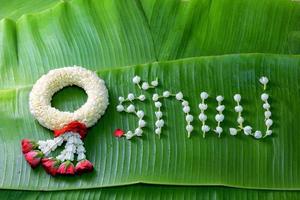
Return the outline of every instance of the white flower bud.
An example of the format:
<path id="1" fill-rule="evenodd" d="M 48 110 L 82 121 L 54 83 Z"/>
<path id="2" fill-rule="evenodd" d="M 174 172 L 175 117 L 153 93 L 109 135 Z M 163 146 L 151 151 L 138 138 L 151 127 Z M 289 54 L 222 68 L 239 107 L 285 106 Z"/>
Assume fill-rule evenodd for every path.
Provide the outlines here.
<path id="1" fill-rule="evenodd" d="M 129 93 L 127 98 L 131 101 L 134 100 L 135 96 L 133 95 L 135 94 Z"/>
<path id="2" fill-rule="evenodd" d="M 271 116 L 271 112 L 269 111 L 265 111 L 264 114 L 266 119 L 270 118 Z"/>
<path id="3" fill-rule="evenodd" d="M 155 114 L 157 118 L 161 118 L 162 116 L 162 112 L 161 111 L 157 111 L 156 113 L 155 111 Z"/>
<path id="4" fill-rule="evenodd" d="M 134 76 L 132 80 L 134 84 L 138 84 L 141 80 L 142 79 L 138 76 Z"/>
<path id="5" fill-rule="evenodd" d="M 199 105 L 199 109 L 203 111 L 207 110 L 208 107 L 207 104 L 201 103 Z"/>
<path id="6" fill-rule="evenodd" d="M 159 81 L 155 80 L 151 82 L 151 85 L 155 87 L 158 86 L 158 82 Z"/>
<path id="7" fill-rule="evenodd" d="M 135 106 L 132 104 L 130 104 L 127 108 L 127 112 L 131 113 L 135 111 Z"/>
<path id="8" fill-rule="evenodd" d="M 224 105 L 220 105 L 216 107 L 216 110 L 219 112 L 223 112 L 225 108 L 225 106 Z"/>
<path id="9" fill-rule="evenodd" d="M 155 106 L 156 108 L 160 108 L 162 106 L 161 102 L 157 101 L 156 103 L 155 101 Z"/>
<path id="10" fill-rule="evenodd" d="M 241 100 L 241 95 L 240 94 L 236 94 L 234 95 L 234 99 L 236 102 L 240 102 Z"/>
<path id="11" fill-rule="evenodd" d="M 157 94 L 153 94 L 152 99 L 154 101 L 158 101 L 159 97 L 159 95 Z"/>
<path id="12" fill-rule="evenodd" d="M 222 127 L 218 127 L 220 126 L 216 127 L 215 132 L 219 134 L 221 134 L 223 131 Z"/>
<path id="13" fill-rule="evenodd" d="M 118 98 L 119 102 L 123 102 L 125 99 L 125 98 L 121 96 Z"/>
<path id="14" fill-rule="evenodd" d="M 190 111 L 190 107 L 188 106 L 184 106 L 183 109 L 184 114 L 185 113 L 189 113 Z"/>
<path id="15" fill-rule="evenodd" d="M 158 135 L 162 134 L 161 133 L 161 128 L 157 128 L 156 130 L 155 128 L 155 133 Z"/>
<path id="16" fill-rule="evenodd" d="M 182 92 L 178 92 L 176 95 L 176 99 L 178 100 L 182 100 L 183 98 L 183 93 Z"/>
<path id="17" fill-rule="evenodd" d="M 266 135 L 269 135 L 267 136 L 272 135 L 272 130 L 267 130 L 266 133 Z"/>
<path id="18" fill-rule="evenodd" d="M 163 96 L 167 98 L 168 97 L 170 96 L 170 92 L 168 91 L 164 91 L 163 94 Z"/>
<path id="19" fill-rule="evenodd" d="M 216 99 L 218 102 L 222 102 L 224 99 L 224 97 L 220 95 L 216 97 Z"/>
<path id="20" fill-rule="evenodd" d="M 263 106 L 264 109 L 266 110 L 270 109 L 270 104 L 268 103 L 264 103 Z"/>
<path id="21" fill-rule="evenodd" d="M 207 115 L 203 114 L 205 113 L 200 113 L 199 116 L 199 120 L 202 121 L 202 122 L 207 120 Z"/>
<path id="22" fill-rule="evenodd" d="M 143 130 L 140 128 L 136 128 L 135 130 L 135 134 L 138 136 L 142 136 Z"/>
<path id="23" fill-rule="evenodd" d="M 262 101 L 267 101 L 269 97 L 269 95 L 265 93 L 264 92 L 261 96 Z"/>
<path id="24" fill-rule="evenodd" d="M 138 110 L 136 114 L 138 118 L 143 118 L 144 116 L 144 112 L 141 110 L 139 110 L 139 112 Z"/>
<path id="25" fill-rule="evenodd" d="M 248 126 L 244 127 L 243 131 L 244 129 L 244 134 L 246 135 L 250 135 L 252 131 L 252 127 Z"/>
<path id="26" fill-rule="evenodd" d="M 259 80 L 261 84 L 266 85 L 268 82 L 269 81 L 268 78 L 263 76 L 263 78 L 262 76 Z"/>
<path id="27" fill-rule="evenodd" d="M 155 126 L 159 128 L 163 127 L 164 125 L 164 120 L 160 119 L 162 120 L 158 120 L 155 122 Z"/>
<path id="28" fill-rule="evenodd" d="M 204 100 L 208 98 L 209 94 L 208 96 L 208 93 L 204 92 L 201 92 L 200 96 L 202 100 L 203 99 Z"/>
<path id="29" fill-rule="evenodd" d="M 255 131 L 254 136 L 256 139 L 260 139 L 262 136 L 262 135 L 261 131 Z"/>
<path id="30" fill-rule="evenodd" d="M 145 121 L 140 119 L 138 123 L 138 126 L 142 128 L 145 127 L 146 123 Z"/>
<path id="31" fill-rule="evenodd" d="M 222 122 L 224 119 L 224 115 L 222 114 L 218 114 L 215 116 L 215 120 L 218 122 Z"/>
<path id="32" fill-rule="evenodd" d="M 193 129 L 194 129 L 192 125 L 187 125 L 186 128 L 187 132 L 189 132 L 189 133 L 193 131 Z"/>
<path id="33" fill-rule="evenodd" d="M 237 121 L 240 125 L 241 124 L 244 122 L 244 118 L 242 117 L 238 117 Z"/>
<path id="34" fill-rule="evenodd" d="M 187 115 L 186 116 L 186 121 L 188 122 L 192 122 L 193 120 L 193 116 L 189 114 Z"/>
<path id="35" fill-rule="evenodd" d="M 144 101 L 146 97 L 144 96 L 146 95 L 141 95 L 137 98 L 141 101 Z"/>
<path id="36" fill-rule="evenodd" d="M 124 111 L 124 106 L 122 105 L 118 105 L 117 107 L 117 111 L 120 112 Z"/>
<path id="37" fill-rule="evenodd" d="M 133 135 L 132 131 L 127 131 L 126 135 L 125 133 L 126 139 L 130 139 L 134 136 Z"/>
<path id="38" fill-rule="evenodd" d="M 267 119 L 265 122 L 266 126 L 268 127 L 272 126 L 273 122 L 273 120 L 271 119 Z"/>
<path id="39" fill-rule="evenodd" d="M 143 90 L 148 90 L 149 88 L 149 84 L 147 82 L 143 82 L 142 87 Z"/>
<path id="40" fill-rule="evenodd" d="M 237 135 L 237 129 L 235 128 L 231 128 L 229 129 L 230 135 L 234 136 Z"/>
<path id="41" fill-rule="evenodd" d="M 182 106 L 188 106 L 190 104 L 186 101 L 183 101 L 182 104 Z"/>
<path id="42" fill-rule="evenodd" d="M 234 110 L 235 108 L 235 112 L 242 112 L 243 111 L 243 107 L 240 105 L 236 106 L 235 106 Z"/>
<path id="43" fill-rule="evenodd" d="M 202 125 L 201 130 L 204 132 L 208 132 L 210 129 L 210 127 L 206 125 Z"/>

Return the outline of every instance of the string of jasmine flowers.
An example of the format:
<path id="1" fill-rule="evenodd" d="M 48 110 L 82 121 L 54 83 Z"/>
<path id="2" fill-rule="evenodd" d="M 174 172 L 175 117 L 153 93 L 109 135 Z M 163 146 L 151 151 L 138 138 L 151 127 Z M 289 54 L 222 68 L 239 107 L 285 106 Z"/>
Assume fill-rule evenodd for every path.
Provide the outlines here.
<path id="1" fill-rule="evenodd" d="M 264 115 L 265 119 L 266 131 L 264 137 L 266 137 L 272 134 L 272 130 L 270 129 L 273 124 L 273 120 L 271 118 L 272 113 L 271 115 L 270 107 L 271 107 L 268 101 L 269 97 L 270 96 L 266 93 L 263 93 L 261 96 L 261 100 L 265 103 L 263 103 Z M 263 76 L 259 79 L 260 83 L 264 86 L 263 87 L 264 92 L 267 88 L 267 85 L 269 81 L 269 79 L 268 78 Z"/>
<path id="2" fill-rule="evenodd" d="M 142 82 L 141 84 L 141 79 L 140 77 L 136 75 L 137 76 L 134 76 L 132 80 L 134 84 L 136 84 L 140 89 L 145 90 L 146 90 L 157 87 L 158 85 L 158 79 L 156 78 L 155 80 L 151 81 L 150 85 L 148 82 Z"/>
<path id="3" fill-rule="evenodd" d="M 210 127 L 207 125 L 205 123 L 207 119 L 207 115 L 205 113 L 206 109 L 207 111 L 208 106 L 209 105 L 205 104 L 205 101 L 208 97 L 209 96 L 207 92 L 201 92 L 200 95 L 200 97 L 202 101 L 199 105 L 199 108 L 201 113 L 199 115 L 199 119 L 202 123 L 201 129 L 203 133 L 203 138 L 205 138 L 205 134 L 210 130 Z"/>
<path id="4" fill-rule="evenodd" d="M 238 135 L 237 134 L 238 132 L 244 129 L 243 125 L 244 119 L 242 116 L 243 107 L 240 105 L 241 99 L 241 95 L 239 94 L 235 94 L 233 98 L 236 103 L 236 106 L 234 108 L 235 112 L 238 113 L 237 121 L 238 125 L 238 127 L 239 129 L 234 128 L 230 128 L 229 131 L 232 136 Z"/>
<path id="5" fill-rule="evenodd" d="M 117 111 L 120 112 L 124 112 L 131 113 L 137 116 L 139 120 L 138 122 L 138 126 L 135 130 L 134 132 L 133 132 L 129 130 L 125 135 L 126 139 L 130 139 L 135 136 L 142 136 L 143 130 L 143 129 L 146 125 L 146 123 L 144 119 L 143 119 L 145 115 L 143 110 L 136 110 L 135 106 L 131 103 L 135 100 L 143 101 L 146 99 L 145 95 L 142 94 L 136 97 L 133 93 L 129 93 L 126 99 L 124 97 L 120 96 L 118 100 L 119 100 L 119 104 L 117 107 Z M 126 102 L 130 102 L 130 105 L 127 107 L 126 108 L 123 104 Z"/>
<path id="6" fill-rule="evenodd" d="M 164 124 L 164 120 L 162 119 L 163 115 L 161 111 L 162 104 L 159 100 L 163 98 L 175 97 L 177 100 L 181 102 L 183 109 L 182 108 L 183 111 L 186 115 L 185 119 L 187 123 L 186 127 L 187 135 L 188 133 L 188 138 L 190 138 L 191 133 L 193 130 L 194 129 L 191 123 L 193 121 L 193 117 L 190 113 L 190 109 L 189 102 L 183 98 L 183 93 L 181 92 L 175 93 L 177 94 L 172 94 L 172 93 L 168 91 L 164 91 L 162 95 L 158 95 L 157 93 L 153 94 L 152 100 L 154 101 L 154 104 L 157 109 L 156 113 L 155 111 L 156 118 L 155 127 L 156 127 L 155 132 L 159 137 L 161 133 L 161 129 L 163 128 Z"/>
<path id="7" fill-rule="evenodd" d="M 217 103 L 218 101 L 218 105 L 216 109 L 218 112 L 218 114 L 216 114 L 215 119 L 217 122 L 217 126 L 214 131 L 214 132 L 218 134 L 219 138 L 221 135 L 221 134 L 223 131 L 222 127 L 220 125 L 222 121 L 223 123 L 224 117 L 223 112 L 225 108 L 224 104 L 223 106 L 222 103 L 223 99 L 224 101 L 224 97 L 220 95 L 216 97 Z"/>

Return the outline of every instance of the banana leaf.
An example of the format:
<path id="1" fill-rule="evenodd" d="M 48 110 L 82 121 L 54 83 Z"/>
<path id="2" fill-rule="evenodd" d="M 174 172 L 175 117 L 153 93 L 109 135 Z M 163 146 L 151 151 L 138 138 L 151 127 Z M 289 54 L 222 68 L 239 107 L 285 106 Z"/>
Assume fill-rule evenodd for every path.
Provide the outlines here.
<path id="1" fill-rule="evenodd" d="M 270 199 L 299 199 L 300 174 L 299 141 L 297 120 L 299 91 L 298 82 L 300 58 L 296 55 L 279 55 L 283 54 L 300 54 L 300 4 L 296 1 L 275 0 L 231 1 L 194 0 L 190 1 L 171 1 L 139 0 L 121 1 L 72 0 L 68 2 L 64 1 L 54 5 L 54 0 L 31 6 L 26 5 L 20 10 L 9 9 L 17 6 L 14 1 L 2 7 L 5 11 L 0 13 L 0 60 L 0 147 L 3 152 L 0 156 L 0 179 L 1 197 L 19 196 L 30 198 L 80 198 L 84 196 L 115 198 L 127 198 L 140 191 L 137 197 L 185 198 Z M 39 125 L 29 113 L 28 104 L 28 95 L 33 83 L 43 74 L 51 69 L 75 64 L 82 65 L 96 72 L 106 81 L 110 96 L 110 105 L 104 117 L 90 130 L 85 142 L 89 159 L 95 164 L 95 172 L 79 177 L 50 177 L 40 168 L 32 170 L 24 160 L 19 147 L 21 138 L 44 139 L 53 138 L 52 133 Z M 146 112 L 148 126 L 142 138 L 138 138 L 128 141 L 124 138 L 118 139 L 111 135 L 116 128 L 134 129 L 137 121 L 134 117 L 116 112 L 117 98 L 130 92 L 137 94 L 141 91 L 132 84 L 131 79 L 136 73 L 146 80 L 159 78 L 161 86 L 158 90 L 182 91 L 190 102 L 195 120 L 193 124 L 195 129 L 190 140 L 186 137 L 184 116 L 181 112 L 181 106 L 175 101 L 164 101 L 165 120 L 167 125 L 160 139 L 154 134 L 154 106 L 150 100 L 152 93 L 147 93 L 148 102 L 136 104 Z M 241 135 L 234 138 L 228 134 L 228 129 L 235 121 L 234 104 L 231 97 L 238 92 L 243 95 L 247 123 L 258 129 L 263 129 L 264 125 L 260 99 L 261 89 L 257 78 L 266 74 L 271 80 L 270 93 L 274 118 L 274 135 L 261 141 Z M 197 120 L 199 97 L 199 93 L 204 90 L 208 91 L 213 97 L 222 93 L 225 97 L 226 109 L 224 128 L 225 132 L 220 139 L 212 134 L 203 139 L 200 130 L 200 124 Z M 54 95 L 52 105 L 62 110 L 74 110 L 85 102 L 86 96 L 80 88 L 69 87 Z M 210 101 L 209 124 L 214 126 L 213 115 L 214 100 Z M 102 187 L 128 185 L 142 182 L 142 185 L 104 188 Z M 59 190 L 73 190 L 60 193 L 55 192 Z M 164 185 L 182 185 L 185 187 L 166 186 Z M 233 186 L 239 189 L 216 186 Z M 113 195 L 117 190 L 120 196 Z M 159 184 L 153 186 L 147 184 Z"/>
<path id="2" fill-rule="evenodd" d="M 280 200 L 284 199 L 293 200 L 298 200 L 300 195 L 299 191 L 280 191 L 258 190 L 254 190 L 220 187 L 211 187 L 207 186 L 203 187 L 169 186 L 145 185 L 139 184 L 137 185 L 116 187 L 112 188 L 88 189 L 84 190 L 60 191 L 61 192 L 55 191 L 50 192 L 40 191 L 0 190 L 0 195 L 2 199 L 20 199 L 24 200 L 39 199 L 45 200 L 60 199 L 80 200 L 99 199 L 135 199 L 139 200 L 144 199 L 182 199 L 195 200 L 199 199 L 206 200 L 216 200 L 220 199 L 227 200 L 237 200 L 244 199 L 259 200 L 263 199 L 270 200 Z"/>

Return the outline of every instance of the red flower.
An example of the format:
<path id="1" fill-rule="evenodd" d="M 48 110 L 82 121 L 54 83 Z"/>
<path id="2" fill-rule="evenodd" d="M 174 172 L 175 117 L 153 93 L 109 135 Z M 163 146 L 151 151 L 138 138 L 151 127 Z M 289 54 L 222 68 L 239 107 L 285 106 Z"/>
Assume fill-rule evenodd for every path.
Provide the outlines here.
<path id="1" fill-rule="evenodd" d="M 117 137 L 121 137 L 126 133 L 121 129 L 116 129 L 114 132 L 114 136 Z"/>
<path id="2" fill-rule="evenodd" d="M 60 161 L 54 158 L 43 158 L 42 161 L 42 165 L 46 172 L 51 175 L 54 176 L 57 174 L 58 166 L 59 168 Z"/>
<path id="3" fill-rule="evenodd" d="M 32 141 L 28 139 L 23 139 L 21 142 L 22 150 L 23 154 L 27 153 L 37 148 L 38 144 L 37 146 L 36 142 Z"/>
<path id="4" fill-rule="evenodd" d="M 86 125 L 77 121 L 73 121 L 71 122 L 62 128 L 63 129 L 54 130 L 54 136 L 57 137 L 65 133 L 66 132 L 73 132 L 78 133 L 81 137 L 82 139 L 86 136 L 87 132 L 87 127 L 85 126 Z"/>
<path id="5" fill-rule="evenodd" d="M 83 160 L 79 161 L 76 165 L 75 170 L 77 174 L 81 174 L 85 172 L 89 172 L 93 171 L 93 164 L 89 161 L 85 159 L 86 160 Z"/>
<path id="6" fill-rule="evenodd" d="M 34 150 L 36 151 L 31 151 L 25 154 L 25 158 L 26 160 L 31 166 L 33 168 L 37 167 L 40 162 L 43 155 L 44 154 L 40 151 Z"/>
<path id="7" fill-rule="evenodd" d="M 60 165 L 57 171 L 58 174 L 65 175 L 74 175 L 75 173 L 75 168 L 72 162 L 68 161 L 66 161 L 61 164 Z"/>

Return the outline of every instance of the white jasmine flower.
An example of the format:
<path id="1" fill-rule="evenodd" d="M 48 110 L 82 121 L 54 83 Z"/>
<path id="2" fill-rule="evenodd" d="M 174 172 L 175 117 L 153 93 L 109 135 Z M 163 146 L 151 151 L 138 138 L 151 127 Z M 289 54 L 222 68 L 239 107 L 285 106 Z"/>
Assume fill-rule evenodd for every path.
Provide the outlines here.
<path id="1" fill-rule="evenodd" d="M 131 113 L 135 111 L 135 106 L 132 104 L 130 104 L 127 108 L 127 112 Z"/>
<path id="2" fill-rule="evenodd" d="M 168 97 L 169 97 L 171 93 L 168 91 L 164 91 L 163 94 L 163 96 L 167 98 Z"/>
<path id="3" fill-rule="evenodd" d="M 121 102 L 125 101 L 125 98 L 121 96 L 118 98 L 119 102 Z"/>
<path id="4" fill-rule="evenodd" d="M 146 123 L 144 120 L 139 120 L 138 125 L 138 126 L 142 128 L 145 127 Z"/>
<path id="5" fill-rule="evenodd" d="M 208 106 L 207 104 L 201 103 L 199 105 L 199 109 L 203 111 L 207 110 Z"/>
<path id="6" fill-rule="evenodd" d="M 86 159 L 86 157 L 84 153 L 80 153 L 79 155 L 78 153 L 77 159 L 78 161 Z"/>
<path id="7" fill-rule="evenodd" d="M 141 95 L 137 98 L 141 101 L 144 101 L 146 97 L 144 96 L 146 95 Z"/>
<path id="8" fill-rule="evenodd" d="M 218 102 L 222 102 L 224 99 L 224 97 L 220 95 L 216 97 L 216 99 Z"/>
<path id="9" fill-rule="evenodd" d="M 187 125 L 186 128 L 187 132 L 189 132 L 189 133 L 193 131 L 193 126 L 191 125 Z"/>
<path id="10" fill-rule="evenodd" d="M 176 99 L 178 100 L 182 100 L 183 98 L 183 93 L 182 92 L 178 92 L 176 95 Z"/>
<path id="11" fill-rule="evenodd" d="M 86 151 L 83 145 L 78 145 L 76 151 L 78 154 L 86 152 Z"/>
<path id="12" fill-rule="evenodd" d="M 161 128 L 157 128 L 156 130 L 155 128 L 155 133 L 159 135 L 161 134 Z"/>
<path id="13" fill-rule="evenodd" d="M 141 80 L 142 79 L 138 76 L 134 76 L 132 80 L 134 84 L 139 84 Z"/>
<path id="14" fill-rule="evenodd" d="M 266 119 L 270 118 L 271 116 L 271 112 L 269 111 L 265 111 L 264 114 Z"/>
<path id="15" fill-rule="evenodd" d="M 269 81 L 267 77 L 264 76 L 259 79 L 259 80 L 261 84 L 266 85 Z"/>
<path id="16" fill-rule="evenodd" d="M 261 96 L 262 101 L 267 101 L 269 97 L 269 95 L 265 93 L 264 92 Z"/>
<path id="17" fill-rule="evenodd" d="M 162 106 L 161 102 L 157 101 L 156 103 L 155 101 L 155 106 L 156 108 L 160 108 Z"/>
<path id="18" fill-rule="evenodd" d="M 236 102 L 240 102 L 241 100 L 241 95 L 240 94 L 236 94 L 234 95 L 234 99 Z"/>
<path id="19" fill-rule="evenodd" d="M 273 120 L 271 119 L 267 119 L 265 122 L 266 126 L 268 127 L 272 126 L 273 122 Z"/>
<path id="20" fill-rule="evenodd" d="M 219 112 L 223 112 L 225 108 L 225 106 L 224 105 L 221 105 L 217 106 L 216 110 Z"/>
<path id="21" fill-rule="evenodd" d="M 200 113 L 199 116 L 199 120 L 202 121 L 202 122 L 207 120 L 207 115 L 203 114 L 205 113 Z"/>
<path id="22" fill-rule="evenodd" d="M 149 84 L 147 82 L 143 82 L 142 85 L 142 89 L 144 90 L 148 90 L 149 88 Z"/>
<path id="23" fill-rule="evenodd" d="M 157 118 L 161 118 L 162 116 L 162 112 L 161 111 L 157 111 L 156 113 L 155 111 L 155 114 Z"/>
<path id="24" fill-rule="evenodd" d="M 235 108 L 235 112 L 242 112 L 243 111 L 243 107 L 240 105 L 236 106 L 235 106 L 234 110 Z"/>
<path id="25" fill-rule="evenodd" d="M 222 114 L 218 114 L 215 116 L 215 120 L 218 122 L 222 122 L 224 119 L 224 115 Z"/>
<path id="26" fill-rule="evenodd" d="M 204 132 L 208 132 L 210 129 L 210 127 L 206 125 L 202 125 L 201 130 Z"/>
<path id="27" fill-rule="evenodd" d="M 158 80 L 157 79 L 151 82 L 151 85 L 155 87 L 158 86 Z"/>
<path id="28" fill-rule="evenodd" d="M 155 122 L 155 126 L 159 128 L 163 127 L 164 125 L 164 120 L 160 119 L 162 120 L 158 120 Z"/>
<path id="29" fill-rule="evenodd" d="M 134 94 L 130 93 L 129 93 L 127 98 L 129 99 L 127 100 L 133 101 L 135 98 Z"/>
<path id="30" fill-rule="evenodd" d="M 223 131 L 222 127 L 218 126 L 217 128 L 216 126 L 215 132 L 219 134 L 220 135 Z"/>
<path id="31" fill-rule="evenodd" d="M 126 135 L 125 133 L 126 139 L 130 139 L 134 136 L 132 132 L 133 131 L 127 131 Z"/>
<path id="32" fill-rule="evenodd" d="M 244 118 L 242 117 L 238 117 L 237 121 L 240 125 L 241 124 L 244 122 Z"/>
<path id="33" fill-rule="evenodd" d="M 201 92 L 200 96 L 202 100 L 203 99 L 204 100 L 208 98 L 209 94 L 208 96 L 208 93 L 204 92 Z"/>
<path id="34" fill-rule="evenodd" d="M 153 98 L 152 96 L 153 101 L 158 101 L 159 97 L 159 95 L 157 94 L 153 94 Z"/>
<path id="35" fill-rule="evenodd" d="M 246 135 L 250 135 L 252 131 L 252 127 L 248 126 L 244 127 L 243 131 L 244 129 L 244 134 Z"/>
<path id="36" fill-rule="evenodd" d="M 124 111 L 124 106 L 122 105 L 118 105 L 117 107 L 117 111 L 120 112 Z"/>
<path id="37" fill-rule="evenodd" d="M 256 139 L 260 139 L 262 136 L 262 135 L 261 131 L 255 131 L 254 136 Z"/>
<path id="38" fill-rule="evenodd" d="M 144 116 L 144 112 L 141 110 L 139 110 L 139 112 L 138 110 L 136 114 L 138 118 L 143 118 Z"/>
<path id="39" fill-rule="evenodd" d="M 270 104 L 268 103 L 264 103 L 263 106 L 264 109 L 266 110 L 270 109 Z"/>
<path id="40" fill-rule="evenodd" d="M 190 111 L 190 107 L 188 106 L 184 106 L 183 109 L 184 114 L 185 113 L 189 113 Z"/>
<path id="41" fill-rule="evenodd" d="M 193 116 L 189 114 L 187 115 L 186 116 L 186 121 L 188 122 L 192 122 L 193 120 Z"/>
<path id="42" fill-rule="evenodd" d="M 237 129 L 235 128 L 230 128 L 229 131 L 230 131 L 230 135 L 234 136 L 237 135 Z"/>
<path id="43" fill-rule="evenodd" d="M 135 131 L 135 133 L 137 136 L 141 136 L 143 132 L 143 131 L 141 128 L 137 128 Z"/>
<path id="44" fill-rule="evenodd" d="M 272 130 L 267 130 L 266 133 L 267 136 L 272 135 Z"/>
<path id="45" fill-rule="evenodd" d="M 189 105 L 188 101 L 183 101 L 182 104 L 182 106 L 188 106 Z"/>

